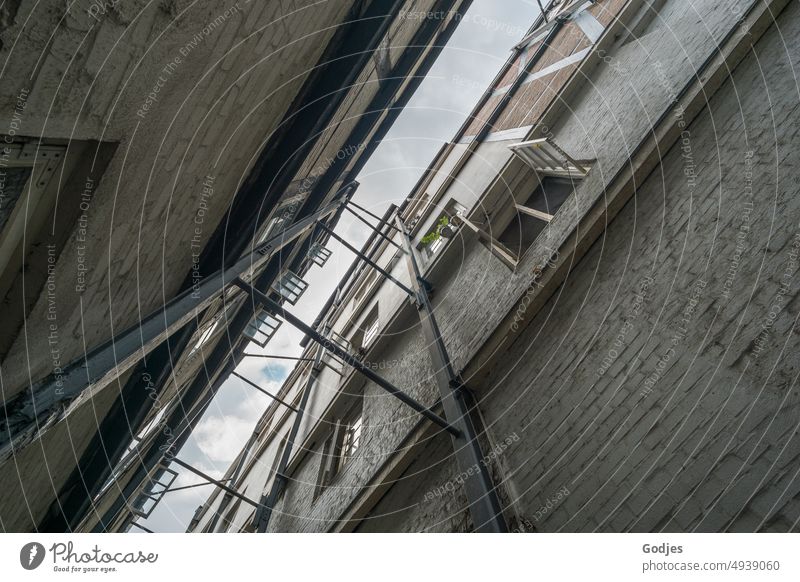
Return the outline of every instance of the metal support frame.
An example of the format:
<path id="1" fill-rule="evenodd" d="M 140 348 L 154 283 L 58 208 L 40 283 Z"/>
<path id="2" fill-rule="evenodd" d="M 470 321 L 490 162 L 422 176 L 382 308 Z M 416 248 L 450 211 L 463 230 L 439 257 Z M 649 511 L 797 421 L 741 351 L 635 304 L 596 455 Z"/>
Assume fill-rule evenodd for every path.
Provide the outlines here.
<path id="1" fill-rule="evenodd" d="M 392 70 L 392 75 L 366 109 L 371 113 L 361 117 L 349 137 L 349 143 L 367 143 L 369 149 L 379 142 L 410 98 L 458 25 L 458 19 L 451 19 L 440 32 L 440 24 L 430 18 L 413 37 L 407 50 Z M 312 119 L 322 127 L 329 122 L 330 116 L 335 109 L 328 106 L 332 99 L 319 99 L 320 94 L 331 95 L 331 78 L 336 87 L 349 86 L 349 74 L 357 75 L 371 55 L 368 47 L 375 47 L 395 19 L 387 18 L 376 27 L 375 15 L 397 15 L 403 6 L 402 2 L 390 0 L 369 4 L 367 12 L 346 20 L 354 24 L 341 29 L 342 42 L 331 43 L 336 49 L 333 54 L 321 58 L 324 79 L 309 85 L 313 89 L 297 107 L 305 115 L 287 114 L 287 119 L 301 121 Z M 219 254 L 209 253 L 202 264 L 220 264 L 224 255 L 236 260 L 253 236 L 243 236 L 236 247 L 231 245 L 228 236 L 230 224 L 242 225 L 264 196 L 265 185 L 272 184 L 276 193 L 283 192 L 287 185 L 274 175 L 272 168 L 287 168 L 289 164 L 275 163 L 275 156 L 290 156 L 301 164 L 307 156 L 299 151 L 310 151 L 318 141 L 307 138 L 320 133 L 311 128 L 299 127 L 294 123 L 285 125 L 284 137 L 298 141 L 299 147 L 287 147 L 283 140 L 268 146 L 256 166 L 263 169 L 244 196 L 237 196 L 235 206 L 216 231 L 213 247 Z M 230 370 L 228 347 L 216 346 L 208 360 L 208 379 L 195 380 L 181 399 L 181 406 L 206 406 L 218 387 L 219 382 L 206 386 L 218 370 L 223 376 Z M 123 508 L 125 500 L 135 489 L 149 467 L 160 458 L 160 447 L 166 446 L 163 437 L 144 451 L 143 465 L 123 488 L 100 518 L 93 530 L 104 531 Z M 309 215 L 341 176 L 345 164 L 338 159 L 314 185 L 312 193 L 301 211 L 300 216 Z M 174 355 L 165 341 L 162 361 L 158 362 L 158 376 L 169 376 Z M 92 498 L 79 493 L 81 508 L 74 511 L 72 522 L 77 523 L 88 514 Z M 350 168 L 343 181 L 347 182 L 355 178 L 366 162 L 367 156 L 361 156 Z M 259 283 L 269 284 L 277 263 L 273 257 Z M 231 328 L 239 335 L 247 322 L 237 315 Z M 168 426 L 184 427 L 184 421 L 174 414 L 168 421 Z M 435 9 L 445 11 L 454 8 L 455 2 L 438 2 Z M 363 42 L 365 29 L 375 36 L 370 45 Z M 357 55 L 363 65 L 354 64 L 350 58 L 339 58 L 340 55 Z M 323 102 L 327 109 L 318 113 L 308 108 Z M 384 115 L 379 121 L 377 131 L 371 133 L 379 115 Z M 139 385 L 129 381 L 127 388 L 137 389 Z M 99 466 L 109 472 L 104 458 Z M 248 224 L 241 232 L 254 231 Z M 294 174 L 291 170 L 284 173 L 290 178 Z M 173 445 L 180 448 L 181 441 Z"/>
<path id="2" fill-rule="evenodd" d="M 323 346 L 318 346 L 315 358 L 299 404 L 298 409 L 279 462 L 275 472 L 275 478 L 268 494 L 264 495 L 261 500 L 262 507 L 255 513 L 254 522 L 257 533 L 266 533 L 274 506 L 288 480 L 285 472 L 290 460 L 298 433 L 304 416 L 306 406 L 311 392 L 322 369 L 322 358 L 324 351 Z"/>
<path id="3" fill-rule="evenodd" d="M 435 318 L 429 294 L 429 283 L 422 277 L 410 237 L 400 217 L 396 215 L 395 220 L 407 251 L 407 262 L 410 276 L 417 295 L 417 302 L 421 325 L 432 361 L 435 379 L 438 386 L 445 415 L 448 421 L 458 429 L 459 434 L 452 434 L 454 451 L 460 470 L 467 475 L 464 486 L 474 527 L 477 532 L 507 532 L 508 528 L 503 515 L 501 505 L 478 440 L 478 432 L 472 417 L 477 409 L 474 399 L 462 380 L 454 371 L 445 345 Z"/>
<path id="4" fill-rule="evenodd" d="M 380 225 L 386 226 L 398 232 L 398 233 L 402 233 L 402 231 L 398 230 L 396 226 L 387 221 L 364 208 L 351 200 L 347 203 L 360 210 L 378 221 Z M 370 225 L 371 228 L 375 229 L 375 226 Z"/>
<path id="5" fill-rule="evenodd" d="M 315 226 L 318 220 L 339 211 L 342 202 L 334 201 L 275 235 L 235 262 L 233 266 L 206 277 L 193 288 L 188 289 L 106 343 L 68 365 L 59 376 L 52 375 L 8 403 L 4 403 L 0 426 L 0 462 L 11 455 L 13 450 L 31 440 L 45 427 L 49 425 L 63 413 L 64 405 L 91 387 L 100 388 L 132 367 L 144 356 L 206 308 L 238 277 L 254 273 L 285 246 Z"/>
<path id="6" fill-rule="evenodd" d="M 362 253 L 356 248 L 349 243 L 342 237 L 335 233 L 334 231 L 323 224 L 320 224 L 321 228 L 327 232 L 330 236 L 338 241 L 349 250 L 356 255 L 356 257 L 370 266 L 396 285 L 408 294 L 413 298 L 415 295 L 414 291 L 402 283 L 382 268 L 375 262 Z"/>
<path id="7" fill-rule="evenodd" d="M 349 206 L 345 206 L 345 209 L 360 221 L 367 226 L 379 236 L 389 243 L 397 248 L 404 253 L 406 252 L 401 245 L 397 243 L 357 213 L 351 208 Z"/>
<path id="8" fill-rule="evenodd" d="M 262 388 L 255 383 L 238 373 L 239 372 L 233 371 L 232 375 L 242 380 L 249 385 L 255 388 L 262 393 L 268 396 L 275 401 L 296 413 L 298 410 L 297 408 L 287 403 L 281 399 Z"/>
<path id="9" fill-rule="evenodd" d="M 452 434 L 460 436 L 461 432 L 429 408 L 423 405 L 375 373 L 360 361 L 285 309 L 279 304 L 241 279 L 237 279 L 233 282 L 247 292 L 264 307 L 280 317 L 337 356 L 345 362 L 382 388 L 416 411 Z"/>
<path id="10" fill-rule="evenodd" d="M 174 456 L 171 461 L 186 469 L 216 486 L 225 491 L 229 494 L 249 504 L 257 509 L 261 507 L 261 504 L 241 494 L 234 489 L 228 486 L 221 481 L 215 479 Z"/>
<path id="11" fill-rule="evenodd" d="M 191 489 L 203 486 L 211 485 L 212 483 L 205 481 L 201 482 L 188 485 L 170 488 L 164 491 L 164 494 L 188 489 Z M 219 482 L 225 483 L 230 481 L 230 479 L 224 479 Z"/>
<path id="12" fill-rule="evenodd" d="M 276 359 L 298 361 L 314 361 L 314 358 L 308 358 L 288 356 L 277 355 L 267 354 L 260 354 L 244 353 L 243 356 L 246 357 L 253 357 L 269 359 Z"/>

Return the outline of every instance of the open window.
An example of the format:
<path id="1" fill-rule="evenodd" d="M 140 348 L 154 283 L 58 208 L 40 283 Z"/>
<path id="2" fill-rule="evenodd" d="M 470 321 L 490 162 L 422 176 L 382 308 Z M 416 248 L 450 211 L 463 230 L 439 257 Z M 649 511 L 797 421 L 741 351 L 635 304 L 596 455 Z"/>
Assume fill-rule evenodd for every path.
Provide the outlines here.
<path id="1" fill-rule="evenodd" d="M 320 463 L 314 496 L 315 500 L 331 484 L 336 476 L 357 456 L 362 443 L 363 429 L 363 397 L 358 397 L 357 401 L 342 417 L 335 420 L 322 445 Z"/>
<path id="2" fill-rule="evenodd" d="M 304 199 L 303 195 L 296 195 L 283 201 L 275 211 L 261 234 L 256 241 L 256 246 L 277 235 L 291 225 L 293 220 L 300 208 Z"/>
<path id="3" fill-rule="evenodd" d="M 275 282 L 271 288 L 280 295 L 285 301 L 291 305 L 295 305 L 296 303 L 308 287 L 309 284 L 292 271 L 286 270 Z"/>
<path id="4" fill-rule="evenodd" d="M 177 478 L 177 472 L 167 467 L 159 466 L 154 473 L 141 492 L 136 498 L 131 505 L 131 510 L 134 515 L 147 519 Z"/>
<path id="5" fill-rule="evenodd" d="M 255 343 L 260 347 L 265 347 L 283 322 L 261 307 L 246 327 L 243 335 Z"/>
<path id="6" fill-rule="evenodd" d="M 308 259 L 316 265 L 321 267 L 325 265 L 325 264 L 332 254 L 332 251 L 317 241 L 310 247 L 307 255 Z"/>
<path id="7" fill-rule="evenodd" d="M 192 348 L 189 353 L 190 357 L 196 354 L 205 345 L 218 329 L 221 322 L 221 318 L 216 318 L 207 324 L 201 329 L 199 337 Z"/>
<path id="8" fill-rule="evenodd" d="M 328 338 L 332 344 L 334 344 L 349 354 L 352 347 L 349 341 L 342 335 L 332 330 L 330 330 L 328 334 Z M 325 355 L 338 363 L 339 370 L 345 365 L 346 362 L 329 350 L 326 350 Z M 334 371 L 338 372 L 337 368 L 332 368 Z"/>
<path id="9" fill-rule="evenodd" d="M 589 172 L 589 165 L 576 160 L 562 149 L 549 138 L 542 138 L 523 142 L 509 146 L 512 152 L 526 163 L 540 176 L 548 176 L 574 178 L 581 178 Z"/>
<path id="10" fill-rule="evenodd" d="M 498 241 L 516 257 L 522 257 L 528 249 L 552 220 L 554 216 L 574 190 L 575 186 L 575 180 L 567 178 L 544 176 L 531 194 L 520 203 L 516 201 L 509 205 L 509 209 L 512 216 L 507 225 L 499 232 Z"/>
<path id="11" fill-rule="evenodd" d="M 378 304 L 376 303 L 359 325 L 355 329 L 350 338 L 350 344 L 359 356 L 363 356 L 378 336 L 379 328 L 379 317 Z"/>
<path id="12" fill-rule="evenodd" d="M 477 211 L 469 217 L 461 217 L 460 222 L 476 234 L 477 238 L 497 257 L 511 269 L 516 269 L 520 260 L 540 236 L 548 230 L 549 223 L 555 219 L 563 205 L 570 200 L 578 185 L 590 169 L 589 163 L 575 159 L 548 138 L 517 143 L 509 147 L 515 155 L 490 187 Z"/>

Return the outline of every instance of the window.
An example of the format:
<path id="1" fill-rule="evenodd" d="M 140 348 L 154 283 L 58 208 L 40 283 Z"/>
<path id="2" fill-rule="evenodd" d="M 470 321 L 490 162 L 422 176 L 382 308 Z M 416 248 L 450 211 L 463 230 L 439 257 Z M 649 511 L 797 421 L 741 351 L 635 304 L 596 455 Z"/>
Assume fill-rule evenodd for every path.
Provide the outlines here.
<path id="1" fill-rule="evenodd" d="M 369 267 L 365 267 L 368 271 L 363 281 L 356 292 L 353 299 L 354 303 L 356 303 L 362 298 L 363 298 L 369 288 L 372 284 L 377 278 L 377 271 Z"/>
<path id="2" fill-rule="evenodd" d="M 288 227 L 292 222 L 295 216 L 299 210 L 304 198 L 303 196 L 295 196 L 281 203 L 281 204 L 274 213 L 263 233 L 257 240 L 256 245 L 261 244 L 270 238 L 277 235 Z"/>
<path id="3" fill-rule="evenodd" d="M 330 330 L 328 337 L 331 342 L 349 354 L 351 351 L 351 344 L 347 339 L 338 333 Z M 340 357 L 336 355 L 330 350 L 326 350 L 326 355 L 337 362 L 342 366 L 346 363 Z M 336 371 L 336 368 L 331 368 L 335 371 Z"/>
<path id="4" fill-rule="evenodd" d="M 283 297 L 285 301 L 294 306 L 309 285 L 303 280 L 297 275 L 291 271 L 286 271 L 272 286 L 273 290 Z"/>
<path id="5" fill-rule="evenodd" d="M 361 435 L 363 423 L 363 419 L 360 409 L 358 415 L 345 424 L 343 432 L 344 433 L 341 454 L 339 458 L 339 470 L 350 460 L 355 457 L 360 445 Z"/>
<path id="6" fill-rule="evenodd" d="M 138 496 L 131 505 L 131 510 L 134 515 L 147 519 L 167 491 L 171 486 L 177 477 L 177 471 L 161 466 L 156 469 L 154 474 Z"/>
<path id="7" fill-rule="evenodd" d="M 335 421 L 331 430 L 322 444 L 320 464 L 314 495 L 315 500 L 331 484 L 336 476 L 356 457 L 362 443 L 363 429 L 363 400 L 360 396 L 357 403 L 341 418 Z"/>
<path id="8" fill-rule="evenodd" d="M 379 317 L 378 306 L 376 303 L 368 314 L 356 328 L 351 337 L 350 343 L 359 355 L 363 355 L 378 335 L 379 329 Z"/>
<path id="9" fill-rule="evenodd" d="M 377 336 L 378 330 L 378 321 L 377 316 L 374 320 L 369 323 L 367 328 L 364 330 L 363 347 L 368 347 L 371 343 L 373 339 Z"/>
<path id="10" fill-rule="evenodd" d="M 233 528 L 236 516 L 241 506 L 242 498 L 237 498 L 232 507 L 221 520 L 221 521 L 217 528 L 217 532 L 229 532 Z M 246 496 L 247 487 L 245 487 L 241 494 Z"/>
<path id="11" fill-rule="evenodd" d="M 93 200 L 104 172 L 116 148 L 115 144 L 75 140 L 43 140 L 0 134 L 0 226 L 0 302 L 22 307 L 5 311 L 0 329 L 0 358 L 4 357 L 17 336 L 46 283 L 50 270 L 31 266 L 56 263 L 71 237 L 77 239 L 78 256 L 83 260 L 85 250 L 84 241 Z M 87 283 L 85 271 L 80 271 L 75 280 L 75 291 L 83 292 Z"/>
<path id="12" fill-rule="evenodd" d="M 221 320 L 220 318 L 216 318 L 214 321 L 206 325 L 205 329 L 202 331 L 197 341 L 190 351 L 189 356 L 193 355 L 200 350 L 205 343 L 212 337 L 214 333 L 217 329 Z"/>
<path id="13" fill-rule="evenodd" d="M 421 240 L 420 247 L 424 252 L 426 258 L 431 259 L 440 249 L 444 247 L 446 240 L 454 236 L 462 219 L 466 216 L 466 207 L 455 200 L 451 199 L 447 204 L 443 212 L 439 215 L 429 231 Z"/>
<path id="14" fill-rule="evenodd" d="M 558 176 L 572 178 L 581 177 L 588 173 L 589 167 L 585 164 L 577 161 L 557 145 L 549 138 L 542 138 L 516 144 L 509 146 L 513 153 L 524 161 L 540 176 Z"/>
<path id="15" fill-rule="evenodd" d="M 332 253 L 328 248 L 319 243 L 314 243 L 310 248 L 306 256 L 315 264 L 321 267 L 325 264 Z"/>
<path id="16" fill-rule="evenodd" d="M 509 223 L 501 232 L 498 237 L 498 241 L 502 244 L 518 258 L 522 256 L 546 227 L 574 189 L 574 181 L 567 178 L 544 177 L 538 186 L 522 204 L 515 203 L 513 208 L 516 212 Z"/>
<path id="17" fill-rule="evenodd" d="M 591 169 L 587 162 L 577 160 L 558 147 L 549 137 L 520 143 L 509 146 L 515 155 L 483 196 L 481 204 L 482 217 L 460 217 L 460 223 L 470 229 L 489 250 L 511 269 L 516 269 L 518 262 L 554 218 L 560 208 L 574 191 L 580 181 Z"/>
<path id="18" fill-rule="evenodd" d="M 282 322 L 264 309 L 260 309 L 245 329 L 243 335 L 255 343 L 260 347 L 264 348 L 280 326 Z"/>

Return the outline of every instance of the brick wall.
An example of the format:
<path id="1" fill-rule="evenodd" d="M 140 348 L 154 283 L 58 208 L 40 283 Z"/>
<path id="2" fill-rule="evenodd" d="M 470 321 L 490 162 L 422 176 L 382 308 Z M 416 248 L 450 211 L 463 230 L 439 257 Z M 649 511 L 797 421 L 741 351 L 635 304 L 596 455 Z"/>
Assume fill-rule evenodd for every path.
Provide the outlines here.
<path id="1" fill-rule="evenodd" d="M 267 137 L 276 128 L 309 70 L 313 68 L 351 3 L 327 3 L 324 10 L 305 1 L 286 5 L 240 1 L 224 3 L 200 2 L 190 6 L 181 2 L 107 3 L 107 13 L 92 10 L 102 3 L 74 2 L 23 3 L 12 26 L 3 31 L 2 57 L 18 74 L 0 88 L 0 102 L 9 105 L 24 87 L 31 90 L 19 135 L 42 135 L 48 138 L 91 139 L 121 143 L 94 193 L 88 212 L 87 240 L 83 243 L 87 268 L 85 291 L 76 292 L 78 241 L 72 238 L 61 252 L 55 273 L 57 290 L 56 307 L 61 362 L 68 362 L 134 322 L 173 295 L 192 268 L 192 244 L 205 176 L 214 175 L 214 194 L 205 203 L 200 244 L 204 247 Z M 48 347 L 47 297 L 42 296 L 4 363 L 4 387 L 6 399 L 51 371 L 52 361 Z M 147 99 L 161 78 L 162 85 L 154 102 Z"/>
<path id="2" fill-rule="evenodd" d="M 510 483 L 519 496 L 518 509 L 543 531 L 629 530 L 784 531 L 795 528 L 800 512 L 800 483 L 795 479 L 800 443 L 796 433 L 798 412 L 796 315 L 798 234 L 797 181 L 789 174 L 799 161 L 792 144 L 798 121 L 798 94 L 789 63 L 800 53 L 797 37 L 798 5 L 792 4 L 780 17 L 781 36 L 773 27 L 689 128 L 688 140 L 673 148 L 579 265 L 527 333 L 510 347 L 504 367 L 492 370 L 496 383 L 485 390 L 484 411 L 495 431 L 522 429 L 523 441 L 509 450 Z M 571 492 L 542 516 L 541 509 L 564 486 Z"/>

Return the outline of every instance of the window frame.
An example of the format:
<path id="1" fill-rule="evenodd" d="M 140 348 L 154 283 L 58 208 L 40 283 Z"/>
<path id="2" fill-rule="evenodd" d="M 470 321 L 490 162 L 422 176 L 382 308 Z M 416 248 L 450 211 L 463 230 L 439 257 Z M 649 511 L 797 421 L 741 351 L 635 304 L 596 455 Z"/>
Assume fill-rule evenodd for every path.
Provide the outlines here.
<path id="1" fill-rule="evenodd" d="M 331 424 L 331 429 L 325 434 L 320 451 L 320 461 L 314 490 L 313 501 L 317 500 L 327 488 L 331 486 L 347 468 L 363 445 L 365 428 L 364 418 L 363 395 L 359 395 L 356 402 L 342 415 L 335 418 Z"/>

